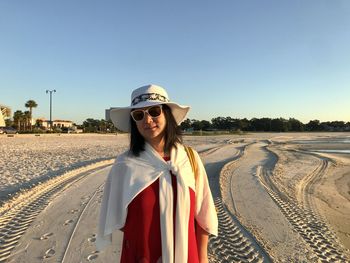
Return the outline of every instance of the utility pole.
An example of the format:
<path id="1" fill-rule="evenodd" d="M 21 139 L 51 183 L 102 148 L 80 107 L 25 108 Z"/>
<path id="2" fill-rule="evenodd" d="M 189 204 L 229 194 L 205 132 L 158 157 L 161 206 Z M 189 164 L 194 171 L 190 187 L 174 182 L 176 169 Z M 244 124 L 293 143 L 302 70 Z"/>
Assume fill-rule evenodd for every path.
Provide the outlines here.
<path id="1" fill-rule="evenodd" d="M 56 92 L 56 90 L 46 90 L 46 93 L 50 93 L 50 129 L 52 132 L 52 93 Z"/>

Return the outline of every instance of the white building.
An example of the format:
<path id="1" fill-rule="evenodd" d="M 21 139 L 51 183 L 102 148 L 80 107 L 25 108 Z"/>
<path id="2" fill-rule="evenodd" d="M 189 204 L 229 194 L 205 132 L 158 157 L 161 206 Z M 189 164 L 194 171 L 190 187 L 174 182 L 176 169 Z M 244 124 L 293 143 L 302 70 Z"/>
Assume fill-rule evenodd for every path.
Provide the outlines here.
<path id="1" fill-rule="evenodd" d="M 68 120 L 53 120 L 52 123 L 52 128 L 62 128 L 64 127 L 69 128 L 74 126 L 73 122 Z M 41 126 L 47 129 L 51 128 L 50 127 L 50 120 L 47 120 L 43 118 L 40 118 L 35 121 L 38 122 L 39 120 L 40 126 Z"/>
<path id="2" fill-rule="evenodd" d="M 5 122 L 1 109 L 0 111 L 0 127 L 1 127 L 5 126 Z"/>
<path id="3" fill-rule="evenodd" d="M 0 127 L 6 126 L 5 125 L 5 118 L 9 118 L 11 114 L 11 110 L 8 106 L 2 105 L 0 103 Z"/>

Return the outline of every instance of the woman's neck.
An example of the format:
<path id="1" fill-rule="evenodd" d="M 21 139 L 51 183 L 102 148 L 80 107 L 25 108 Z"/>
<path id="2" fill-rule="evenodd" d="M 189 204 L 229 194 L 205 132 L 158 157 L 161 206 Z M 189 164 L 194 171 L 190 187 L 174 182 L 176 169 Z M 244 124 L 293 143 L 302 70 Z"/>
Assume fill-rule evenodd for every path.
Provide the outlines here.
<path id="1" fill-rule="evenodd" d="M 169 153 L 165 152 L 165 138 L 163 137 L 159 139 L 158 138 L 154 138 L 154 140 L 152 140 L 148 141 L 148 142 L 160 156 L 165 157 L 169 156 Z"/>

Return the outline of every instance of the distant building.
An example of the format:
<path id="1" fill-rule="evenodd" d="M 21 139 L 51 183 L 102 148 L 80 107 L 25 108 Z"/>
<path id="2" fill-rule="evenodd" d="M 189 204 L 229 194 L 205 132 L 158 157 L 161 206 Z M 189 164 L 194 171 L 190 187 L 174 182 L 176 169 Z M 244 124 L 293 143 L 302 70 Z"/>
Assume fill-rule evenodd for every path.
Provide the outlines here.
<path id="1" fill-rule="evenodd" d="M 66 128 L 70 128 L 74 126 L 73 122 L 68 120 L 53 120 L 52 123 L 52 128 L 61 128 L 65 127 Z M 35 121 L 38 122 L 39 122 L 41 126 L 47 129 L 51 128 L 50 127 L 50 120 L 42 119 L 44 118 L 40 118 Z"/>
<path id="2" fill-rule="evenodd" d="M 68 120 L 54 120 L 53 123 L 53 127 L 56 127 L 61 128 L 66 127 L 68 128 L 73 126 L 73 122 Z"/>
<path id="3" fill-rule="evenodd" d="M 5 126 L 5 122 L 2 112 L 2 110 L 0 110 L 0 127 Z"/>
<path id="4" fill-rule="evenodd" d="M 6 118 L 10 118 L 11 112 L 11 111 L 10 107 L 0 104 L 0 125 L 1 127 L 6 126 L 5 121 Z"/>
<path id="5" fill-rule="evenodd" d="M 111 121 L 110 115 L 110 111 L 112 108 L 108 109 L 106 109 L 105 112 L 105 120 L 107 121 Z"/>

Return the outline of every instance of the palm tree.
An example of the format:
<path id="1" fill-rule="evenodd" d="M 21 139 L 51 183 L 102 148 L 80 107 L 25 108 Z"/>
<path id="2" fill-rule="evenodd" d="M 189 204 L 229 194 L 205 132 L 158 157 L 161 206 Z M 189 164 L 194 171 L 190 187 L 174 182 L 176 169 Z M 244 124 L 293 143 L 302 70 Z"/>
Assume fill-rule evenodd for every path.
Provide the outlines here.
<path id="1" fill-rule="evenodd" d="M 21 125 L 23 122 L 24 115 L 22 111 L 18 110 L 14 112 L 13 118 L 15 123 L 16 123 L 18 131 L 21 131 Z"/>
<path id="2" fill-rule="evenodd" d="M 30 129 L 31 131 L 32 126 L 31 122 L 32 118 L 31 120 L 31 115 L 30 111 L 24 111 L 23 116 L 24 126 L 24 130 L 28 130 L 28 126 Z"/>
<path id="3" fill-rule="evenodd" d="M 30 118 L 30 130 L 32 130 L 32 108 L 35 108 L 39 105 L 33 100 L 29 100 L 25 103 L 25 107 L 28 108 L 29 108 Z"/>

